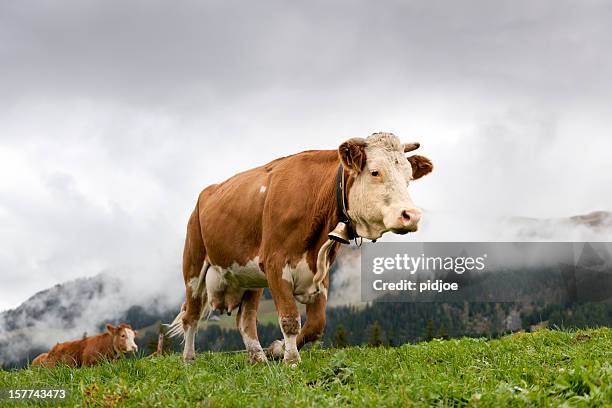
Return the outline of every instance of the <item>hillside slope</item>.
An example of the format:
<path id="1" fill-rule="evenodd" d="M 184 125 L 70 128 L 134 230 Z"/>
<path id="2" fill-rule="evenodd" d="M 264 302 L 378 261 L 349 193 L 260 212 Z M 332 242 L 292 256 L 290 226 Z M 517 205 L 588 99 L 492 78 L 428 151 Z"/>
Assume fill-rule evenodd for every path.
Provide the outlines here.
<path id="1" fill-rule="evenodd" d="M 0 372 L 0 387 L 23 388 L 47 388 L 66 387 L 69 391 L 68 405 L 79 405 L 88 402 L 95 405 L 150 406 L 260 406 L 264 405 L 337 406 L 352 404 L 357 406 L 440 405 L 507 406 L 558 405 L 564 402 L 587 406 L 612 405 L 612 329 L 603 328 L 576 332 L 566 332 L 545 330 L 530 334 L 516 334 L 496 340 L 468 339 L 429 342 L 392 348 L 315 349 L 303 352 L 303 363 L 298 369 L 291 369 L 278 362 L 255 366 L 246 366 L 244 354 L 220 353 L 204 353 L 190 366 L 182 366 L 178 353 L 166 357 L 125 360 L 87 369 L 71 370 L 67 368 L 27 370 Z"/>

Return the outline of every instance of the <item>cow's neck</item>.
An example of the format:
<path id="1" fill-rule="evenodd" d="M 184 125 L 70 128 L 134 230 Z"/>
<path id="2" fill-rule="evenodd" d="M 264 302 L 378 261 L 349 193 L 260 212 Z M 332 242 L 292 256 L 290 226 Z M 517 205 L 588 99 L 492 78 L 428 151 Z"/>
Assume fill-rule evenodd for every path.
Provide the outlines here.
<path id="1" fill-rule="evenodd" d="M 113 336 L 109 333 L 105 333 L 100 336 L 100 353 L 110 358 L 115 358 L 117 353 L 116 347 L 114 345 L 113 340 Z"/>
<path id="2" fill-rule="evenodd" d="M 345 223 L 345 228 L 352 228 L 350 220 L 347 214 L 348 204 L 344 198 L 352 185 L 354 180 L 353 176 L 344 172 L 340 165 L 339 160 L 336 161 L 334 172 L 334 177 L 330 177 L 325 179 L 320 198 L 325 205 L 326 211 L 319 214 L 325 214 L 326 216 L 321 217 L 320 227 L 315 230 L 319 232 L 316 249 L 316 257 L 315 268 L 316 272 L 313 278 L 313 284 L 316 288 L 316 293 L 327 293 L 329 269 L 334 262 L 341 243 L 335 237 L 342 236 L 342 243 L 354 236 L 350 231 L 346 237 L 342 234 L 336 235 L 328 235 L 340 223 Z M 338 193 L 340 188 L 340 196 Z"/>
<path id="3" fill-rule="evenodd" d="M 319 247 L 328 239 L 327 235 L 334 229 L 340 220 L 339 215 L 343 208 L 339 208 L 336 197 L 336 192 L 338 168 L 341 161 L 337 158 L 328 162 L 326 167 L 325 176 L 321 178 L 321 182 L 318 187 L 316 202 L 311 219 L 311 229 L 307 239 L 310 247 Z M 347 197 L 355 178 L 349 172 L 344 172 L 345 186 L 345 194 Z M 346 210 L 348 210 L 348 202 L 345 201 L 346 205 Z"/>

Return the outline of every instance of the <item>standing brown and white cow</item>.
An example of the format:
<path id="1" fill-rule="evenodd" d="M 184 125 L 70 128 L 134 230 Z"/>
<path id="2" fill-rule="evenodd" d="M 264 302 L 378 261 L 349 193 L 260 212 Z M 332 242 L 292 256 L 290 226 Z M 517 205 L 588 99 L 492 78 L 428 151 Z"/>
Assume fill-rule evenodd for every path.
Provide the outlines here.
<path id="1" fill-rule="evenodd" d="M 299 349 L 306 343 L 318 339 L 324 331 L 329 267 L 334 261 L 340 244 L 327 235 L 343 220 L 347 223 L 353 235 L 375 240 L 388 231 L 401 234 L 416 231 L 421 214 L 408 194 L 408 183 L 427 174 L 434 168 L 428 158 L 416 155 L 407 157 L 403 154 L 419 147 L 418 143 L 404 144 L 392 133 L 376 133 L 364 139 L 356 138 L 343 142 L 337 150 L 307 151 L 275 160 L 263 166 L 238 174 L 219 184 L 209 186 L 201 192 L 188 224 L 183 259 L 183 273 L 186 290 L 186 300 L 168 332 L 172 335 L 183 334 L 185 339 L 183 359 L 187 363 L 195 358 L 194 344 L 197 327 L 205 308 L 230 313 L 237 309 L 237 325 L 243 338 L 250 362 L 265 362 L 267 357 L 283 357 L 285 362 L 293 366 L 300 362 Z M 259 342 L 256 327 L 257 308 L 264 287 L 269 287 L 277 310 L 284 339 L 273 342 L 265 352 Z M 303 328 L 295 299 L 306 305 L 307 318 Z M 339 190 L 343 200 L 337 199 Z"/>

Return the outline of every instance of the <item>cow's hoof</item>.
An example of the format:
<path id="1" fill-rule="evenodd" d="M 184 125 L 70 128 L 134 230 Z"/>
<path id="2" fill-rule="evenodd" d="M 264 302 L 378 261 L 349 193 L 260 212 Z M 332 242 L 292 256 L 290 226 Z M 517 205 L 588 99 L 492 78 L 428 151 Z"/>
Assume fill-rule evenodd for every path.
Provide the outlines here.
<path id="1" fill-rule="evenodd" d="M 196 358 L 195 354 L 184 354 L 182 360 L 184 364 L 189 364 L 193 363 L 196 359 Z"/>
<path id="2" fill-rule="evenodd" d="M 251 351 L 247 352 L 247 361 L 249 364 L 253 364 L 266 363 L 267 359 L 265 354 L 262 350 L 259 350 L 255 351 Z"/>
<path id="3" fill-rule="evenodd" d="M 266 350 L 266 354 L 269 358 L 274 359 L 280 359 L 284 357 L 284 341 L 280 340 L 275 340 L 277 341 L 272 342 L 268 348 Z"/>
<path id="4" fill-rule="evenodd" d="M 296 349 L 291 351 L 287 351 L 284 355 L 284 363 L 290 367 L 292 368 L 296 368 L 299 364 L 301 362 L 301 358 L 299 353 Z"/>

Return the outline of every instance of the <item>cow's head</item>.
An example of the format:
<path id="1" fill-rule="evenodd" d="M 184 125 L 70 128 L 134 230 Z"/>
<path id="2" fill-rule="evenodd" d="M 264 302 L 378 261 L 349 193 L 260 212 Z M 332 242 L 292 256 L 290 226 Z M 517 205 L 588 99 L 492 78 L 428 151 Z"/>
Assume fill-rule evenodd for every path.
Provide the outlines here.
<path id="1" fill-rule="evenodd" d="M 112 335 L 113 347 L 117 350 L 123 353 L 132 352 L 130 351 L 138 352 L 138 347 L 135 342 L 135 338 L 137 331 L 133 330 L 131 326 L 122 322 L 117 328 L 111 324 L 107 324 L 106 328 L 108 332 Z"/>
<path id="2" fill-rule="evenodd" d="M 402 234 L 416 231 L 422 213 L 414 204 L 408 192 L 408 185 L 410 181 L 418 179 L 431 172 L 433 168 L 431 161 L 425 157 L 417 155 L 407 157 L 403 154 L 419 147 L 418 143 L 402 144 L 396 136 L 390 133 L 376 133 L 365 139 L 355 138 L 344 142 L 339 148 L 340 158 L 345 168 L 352 175 L 353 180 L 348 193 L 348 214 L 354 223 L 357 235 L 370 239 L 377 239 L 386 231 Z"/>

